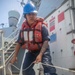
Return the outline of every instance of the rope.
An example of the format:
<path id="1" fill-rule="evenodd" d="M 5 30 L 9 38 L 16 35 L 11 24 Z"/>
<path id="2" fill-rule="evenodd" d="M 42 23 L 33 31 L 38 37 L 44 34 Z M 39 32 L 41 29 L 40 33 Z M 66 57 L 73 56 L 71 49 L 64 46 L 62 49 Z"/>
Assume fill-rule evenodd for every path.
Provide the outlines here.
<path id="1" fill-rule="evenodd" d="M 24 71 L 30 68 L 34 63 L 33 62 L 26 68 L 22 70 Z M 11 64 L 13 67 L 20 71 L 20 69 L 14 65 L 12 64 Z"/>
<path id="2" fill-rule="evenodd" d="M 57 66 L 55 66 L 45 63 L 47 64 L 44 63 L 40 63 L 43 65 L 44 65 L 57 68 L 63 70 L 71 72 L 75 72 L 74 70 L 69 70 L 69 69 Z"/>
<path id="3" fill-rule="evenodd" d="M 53 67 L 63 70 L 71 72 L 74 72 L 75 74 L 75 71 L 73 70 L 69 70 L 69 69 L 57 66 L 55 66 L 45 63 L 40 63 L 43 65 Z M 31 67 L 33 65 L 31 64 L 35 64 L 33 62 L 26 68 L 22 70 L 24 71 Z M 18 70 L 20 71 L 20 69 L 14 65 L 10 63 L 10 64 Z"/>

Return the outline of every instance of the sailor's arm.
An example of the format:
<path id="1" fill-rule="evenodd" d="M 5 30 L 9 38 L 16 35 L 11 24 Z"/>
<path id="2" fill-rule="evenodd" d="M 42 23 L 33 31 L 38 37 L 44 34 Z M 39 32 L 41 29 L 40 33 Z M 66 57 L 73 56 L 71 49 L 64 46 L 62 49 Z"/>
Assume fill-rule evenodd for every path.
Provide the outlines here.
<path id="1" fill-rule="evenodd" d="M 36 63 L 41 62 L 42 58 L 43 55 L 46 50 L 47 50 L 48 46 L 48 41 L 50 40 L 48 36 L 49 36 L 47 28 L 44 26 L 42 28 L 42 36 L 43 44 L 39 54 L 36 58 L 37 59 L 33 62 Z"/>
<path id="2" fill-rule="evenodd" d="M 19 41 L 21 41 L 21 35 L 20 37 L 21 33 L 21 30 L 18 37 L 17 43 L 15 47 L 15 52 L 13 57 L 11 61 L 9 61 L 13 64 L 16 60 L 17 62 L 17 57 L 21 46 L 22 44 L 23 43 Z"/>
<path id="3" fill-rule="evenodd" d="M 48 40 L 46 40 L 46 42 L 45 40 L 41 49 L 40 54 L 42 56 L 48 47 Z"/>
<path id="4" fill-rule="evenodd" d="M 15 48 L 15 52 L 13 57 L 10 62 L 13 64 L 13 63 L 17 61 L 17 56 L 19 52 L 20 48 L 20 44 L 18 43 L 17 43 Z"/>
<path id="5" fill-rule="evenodd" d="M 21 46 L 19 45 L 21 44 L 17 43 L 15 49 L 14 57 L 17 57 L 19 51 Z"/>
<path id="6" fill-rule="evenodd" d="M 42 26 L 42 36 L 43 44 L 40 52 L 40 56 L 41 54 L 42 56 L 47 49 L 49 45 L 48 46 L 48 41 L 50 41 L 48 30 L 46 26 L 44 26 L 46 25 Z"/>

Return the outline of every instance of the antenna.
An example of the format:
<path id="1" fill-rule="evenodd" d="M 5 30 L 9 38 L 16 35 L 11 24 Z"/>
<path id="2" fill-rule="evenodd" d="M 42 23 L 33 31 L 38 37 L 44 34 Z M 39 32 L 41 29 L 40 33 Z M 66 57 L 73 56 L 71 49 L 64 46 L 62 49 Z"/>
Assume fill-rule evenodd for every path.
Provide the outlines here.
<path id="1" fill-rule="evenodd" d="M 0 26 L 2 26 L 2 29 L 4 27 L 4 23 L 1 23 Z"/>
<path id="2" fill-rule="evenodd" d="M 23 7 L 25 5 L 24 0 L 21 1 L 21 6 Z"/>
<path id="3" fill-rule="evenodd" d="M 9 25 L 6 23 L 0 23 L 0 28 L 8 27 L 5 25 Z"/>
<path id="4" fill-rule="evenodd" d="M 22 7 L 25 5 L 24 0 L 20 1 L 19 2 L 18 0 L 16 1 L 20 3 Z"/>

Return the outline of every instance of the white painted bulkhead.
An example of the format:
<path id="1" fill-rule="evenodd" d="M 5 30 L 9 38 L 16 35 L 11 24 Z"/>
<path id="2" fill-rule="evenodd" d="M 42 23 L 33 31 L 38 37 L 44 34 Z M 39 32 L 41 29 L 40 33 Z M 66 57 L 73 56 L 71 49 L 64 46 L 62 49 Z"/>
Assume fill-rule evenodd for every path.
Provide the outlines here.
<path id="1" fill-rule="evenodd" d="M 73 29 L 73 27 L 71 17 L 71 13 L 70 12 L 71 10 L 69 6 L 69 1 L 67 1 L 67 2 L 54 12 L 45 19 L 45 20 L 48 24 L 49 31 L 49 35 L 51 38 L 51 35 L 56 34 L 56 39 L 52 42 L 50 42 L 50 48 L 52 59 L 53 64 L 56 66 L 62 67 L 70 69 L 75 69 L 75 57 L 74 53 L 75 47 L 74 49 L 74 44 L 71 43 L 71 40 L 75 38 L 74 37 L 73 33 L 66 34 L 69 32 Z M 70 72 L 63 70 L 57 69 L 57 74 L 60 75 L 75 75 L 75 73 Z M 51 31 L 50 30 L 50 19 L 51 21 L 54 17 L 55 24 L 53 25 L 55 25 L 55 29 Z M 60 14 L 63 13 L 63 17 L 64 16 L 62 21 L 59 22 L 58 19 L 58 15 Z M 61 16 L 60 18 L 62 18 Z"/>

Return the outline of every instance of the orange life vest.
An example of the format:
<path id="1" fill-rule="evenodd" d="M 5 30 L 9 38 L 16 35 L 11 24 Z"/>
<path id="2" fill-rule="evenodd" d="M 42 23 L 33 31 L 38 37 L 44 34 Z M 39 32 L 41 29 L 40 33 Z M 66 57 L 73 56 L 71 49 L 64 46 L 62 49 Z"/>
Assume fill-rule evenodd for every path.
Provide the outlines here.
<path id="1" fill-rule="evenodd" d="M 42 27 L 43 23 L 44 25 L 48 25 L 42 21 L 36 21 L 38 22 L 30 27 L 27 23 L 26 21 L 22 24 L 21 37 L 22 38 L 24 39 L 24 45 L 22 45 L 23 50 L 24 49 L 27 49 L 31 51 L 38 50 L 40 50 L 42 46 L 43 43 L 42 38 L 43 38 L 42 35 Z"/>

